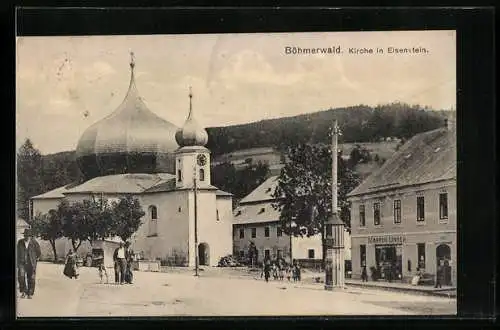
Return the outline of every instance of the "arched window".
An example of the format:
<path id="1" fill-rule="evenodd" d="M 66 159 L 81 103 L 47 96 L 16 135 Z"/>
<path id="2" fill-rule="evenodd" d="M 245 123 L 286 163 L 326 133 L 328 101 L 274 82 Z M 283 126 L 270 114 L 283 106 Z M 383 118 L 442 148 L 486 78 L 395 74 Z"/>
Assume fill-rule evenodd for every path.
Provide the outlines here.
<path id="1" fill-rule="evenodd" d="M 199 169 L 199 177 L 200 181 L 204 181 L 205 179 L 205 173 L 204 169 Z"/>
<path id="2" fill-rule="evenodd" d="M 149 234 L 150 236 L 155 235 L 157 235 L 157 219 L 158 221 L 157 207 L 153 205 L 152 204 L 149 208 Z"/>

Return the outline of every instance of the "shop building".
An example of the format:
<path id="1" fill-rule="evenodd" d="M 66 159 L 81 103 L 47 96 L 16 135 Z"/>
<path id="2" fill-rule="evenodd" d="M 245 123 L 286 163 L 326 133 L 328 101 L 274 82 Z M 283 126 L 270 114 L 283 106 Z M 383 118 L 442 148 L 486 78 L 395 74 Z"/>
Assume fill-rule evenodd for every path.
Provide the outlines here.
<path id="1" fill-rule="evenodd" d="M 377 171 L 372 174 L 347 196 L 351 204 L 352 258 L 353 278 L 361 278 L 362 267 L 366 266 L 368 278 L 374 271 L 376 278 L 382 280 L 408 281 L 420 271 L 435 276 L 439 264 L 443 265 L 445 285 L 456 285 L 457 272 L 456 163 L 456 135 L 452 119 L 447 119 L 445 127 L 416 135 L 405 144 Z"/>

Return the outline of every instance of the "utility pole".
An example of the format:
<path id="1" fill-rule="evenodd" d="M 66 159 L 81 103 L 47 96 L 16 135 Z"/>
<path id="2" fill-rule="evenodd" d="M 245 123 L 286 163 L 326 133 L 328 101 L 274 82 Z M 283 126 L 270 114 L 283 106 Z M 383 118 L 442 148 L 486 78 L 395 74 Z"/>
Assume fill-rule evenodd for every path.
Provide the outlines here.
<path id="1" fill-rule="evenodd" d="M 194 166 L 193 184 L 194 198 L 194 234 L 195 256 L 195 276 L 199 276 L 198 270 L 199 266 L 198 244 L 198 235 L 197 230 L 198 232 L 197 223 L 197 176 L 197 172 L 196 163 Z"/>

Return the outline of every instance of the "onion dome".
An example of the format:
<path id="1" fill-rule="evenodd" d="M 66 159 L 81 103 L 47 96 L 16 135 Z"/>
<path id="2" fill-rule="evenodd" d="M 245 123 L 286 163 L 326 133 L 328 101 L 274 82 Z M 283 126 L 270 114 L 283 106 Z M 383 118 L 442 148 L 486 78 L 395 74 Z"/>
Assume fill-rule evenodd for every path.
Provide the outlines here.
<path id="1" fill-rule="evenodd" d="M 134 73 L 135 62 L 131 52 L 131 75 L 129 87 L 126 96 L 118 108 L 108 116 L 89 127 L 80 138 L 76 150 L 76 158 L 80 168 L 87 179 L 101 175 L 128 173 L 149 173 L 162 172 L 173 173 L 175 164 L 173 153 L 178 147 L 175 138 L 176 126 L 158 116 L 149 110 L 139 95 L 135 82 Z"/>
<path id="2" fill-rule="evenodd" d="M 208 141 L 208 134 L 206 130 L 198 124 L 198 123 L 194 118 L 192 107 L 192 93 L 190 88 L 189 98 L 190 98 L 189 110 L 189 114 L 187 119 L 183 127 L 176 131 L 175 138 L 180 147 L 193 146 L 205 146 Z"/>

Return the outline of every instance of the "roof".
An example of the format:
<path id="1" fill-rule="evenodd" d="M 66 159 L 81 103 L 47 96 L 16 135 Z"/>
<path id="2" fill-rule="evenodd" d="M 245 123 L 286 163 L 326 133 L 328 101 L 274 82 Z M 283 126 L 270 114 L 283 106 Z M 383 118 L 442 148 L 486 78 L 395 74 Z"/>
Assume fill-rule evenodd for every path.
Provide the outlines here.
<path id="1" fill-rule="evenodd" d="M 167 173 L 157 173 L 155 174 L 122 174 L 103 176 L 92 179 L 82 184 L 67 190 L 64 194 L 81 193 L 142 193 L 153 187 L 167 182 L 173 179 L 175 180 L 175 176 Z"/>
<path id="2" fill-rule="evenodd" d="M 272 200 L 276 199 L 272 196 L 278 184 L 278 176 L 271 176 L 249 194 L 243 198 L 240 202 L 240 204 L 251 203 Z"/>
<path id="3" fill-rule="evenodd" d="M 18 218 L 16 221 L 16 228 L 29 228 L 30 226 L 25 220 Z"/>
<path id="4" fill-rule="evenodd" d="M 69 189 L 75 186 L 75 184 L 71 184 L 60 187 L 54 189 L 39 195 L 32 197 L 32 199 L 57 199 L 64 198 L 64 193 Z"/>
<path id="5" fill-rule="evenodd" d="M 347 195 L 351 196 L 369 194 L 382 190 L 398 188 L 411 185 L 415 185 L 456 178 L 456 135 L 454 130 L 449 130 L 445 127 L 416 135 L 405 144 L 389 159 L 384 164 L 381 168 L 366 178 L 361 184 Z"/>
<path id="6" fill-rule="evenodd" d="M 272 207 L 272 202 L 261 202 L 263 203 L 245 205 L 241 205 L 234 210 L 234 220 L 233 224 L 246 224 L 268 222 L 273 222 L 278 221 L 280 216 L 280 212 Z"/>

